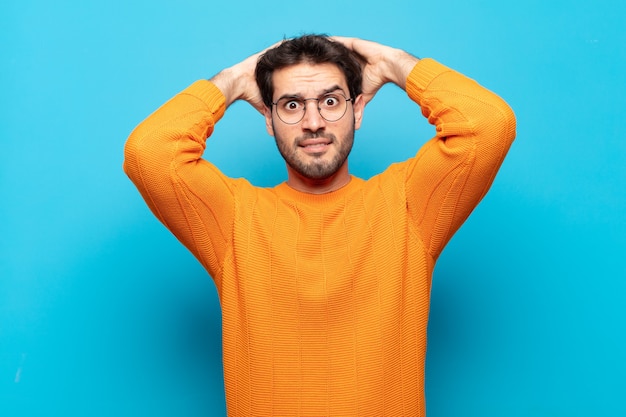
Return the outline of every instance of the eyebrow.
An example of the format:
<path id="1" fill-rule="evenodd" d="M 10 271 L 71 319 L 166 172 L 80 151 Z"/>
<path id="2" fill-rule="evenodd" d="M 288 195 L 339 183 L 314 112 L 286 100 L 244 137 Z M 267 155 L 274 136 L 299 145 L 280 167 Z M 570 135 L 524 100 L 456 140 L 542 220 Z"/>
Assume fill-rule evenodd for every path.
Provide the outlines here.
<path id="1" fill-rule="evenodd" d="M 342 92 L 345 96 L 345 92 L 342 87 L 338 85 L 335 85 L 322 91 L 317 97 L 318 98 L 338 90 Z M 304 99 L 303 95 L 297 94 L 285 94 L 276 99 L 276 101 L 278 101 L 284 98 Z"/>

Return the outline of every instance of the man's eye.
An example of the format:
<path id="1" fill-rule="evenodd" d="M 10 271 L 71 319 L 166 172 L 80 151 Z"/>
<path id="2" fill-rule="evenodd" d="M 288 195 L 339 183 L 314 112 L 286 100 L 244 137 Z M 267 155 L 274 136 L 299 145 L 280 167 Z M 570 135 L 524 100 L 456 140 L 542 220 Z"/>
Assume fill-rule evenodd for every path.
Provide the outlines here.
<path id="1" fill-rule="evenodd" d="M 303 104 L 299 101 L 295 100 L 289 100 L 284 103 L 283 107 L 285 110 L 292 111 L 296 111 L 301 109 Z"/>
<path id="2" fill-rule="evenodd" d="M 323 100 L 323 106 L 328 108 L 337 106 L 339 104 L 339 100 L 337 97 L 333 96 L 325 96 Z"/>

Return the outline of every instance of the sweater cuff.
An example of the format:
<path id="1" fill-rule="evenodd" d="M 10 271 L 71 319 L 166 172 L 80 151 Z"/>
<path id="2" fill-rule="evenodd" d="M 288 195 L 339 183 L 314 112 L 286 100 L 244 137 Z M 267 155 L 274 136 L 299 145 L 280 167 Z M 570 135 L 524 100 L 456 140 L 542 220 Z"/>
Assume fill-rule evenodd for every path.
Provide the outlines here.
<path id="1" fill-rule="evenodd" d="M 407 78 L 406 87 L 406 91 L 410 98 L 420 104 L 425 90 L 431 82 L 433 80 L 444 72 L 452 71 L 451 69 L 430 58 L 423 58 L 414 67 Z"/>
<path id="2" fill-rule="evenodd" d="M 207 80 L 198 80 L 181 92 L 181 94 L 187 94 L 196 97 L 204 103 L 212 114 L 214 123 L 220 120 L 223 116 L 226 110 L 225 97 L 221 91 L 211 82 Z"/>

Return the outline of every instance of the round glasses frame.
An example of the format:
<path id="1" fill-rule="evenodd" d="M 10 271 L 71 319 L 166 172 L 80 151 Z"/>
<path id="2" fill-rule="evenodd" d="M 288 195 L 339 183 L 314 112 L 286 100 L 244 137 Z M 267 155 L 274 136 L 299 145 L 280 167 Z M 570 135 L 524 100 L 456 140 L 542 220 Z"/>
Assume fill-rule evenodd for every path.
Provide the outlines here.
<path id="1" fill-rule="evenodd" d="M 346 113 L 348 106 L 348 102 L 353 102 L 355 99 L 346 97 L 341 93 L 333 93 L 314 98 L 283 97 L 271 104 L 276 107 L 276 113 L 278 117 L 283 123 L 291 125 L 299 123 L 305 116 L 307 107 L 306 104 L 307 101 L 317 101 L 317 111 L 323 119 L 329 122 L 335 122 L 341 119 Z M 338 104 L 329 106 L 322 100 L 337 100 Z M 290 111 L 286 106 L 293 103 L 298 107 Z M 343 104 L 343 109 L 340 108 Z"/>

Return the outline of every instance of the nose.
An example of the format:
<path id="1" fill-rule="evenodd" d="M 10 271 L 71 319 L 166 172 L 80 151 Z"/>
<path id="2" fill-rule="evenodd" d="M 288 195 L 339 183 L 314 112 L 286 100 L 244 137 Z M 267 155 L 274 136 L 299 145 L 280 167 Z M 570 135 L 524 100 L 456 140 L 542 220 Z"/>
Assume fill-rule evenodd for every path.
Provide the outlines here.
<path id="1" fill-rule="evenodd" d="M 310 131 L 315 132 L 319 130 L 324 128 L 326 121 L 321 116 L 318 107 L 318 102 L 315 100 L 310 100 L 305 102 L 306 110 L 304 116 L 302 120 L 302 128 Z"/>

